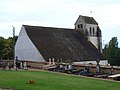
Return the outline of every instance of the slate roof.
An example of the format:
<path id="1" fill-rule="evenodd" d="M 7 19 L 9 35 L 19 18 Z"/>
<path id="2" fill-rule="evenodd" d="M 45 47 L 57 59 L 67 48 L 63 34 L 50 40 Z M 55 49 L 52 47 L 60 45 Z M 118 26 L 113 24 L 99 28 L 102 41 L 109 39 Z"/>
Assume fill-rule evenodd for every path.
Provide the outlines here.
<path id="1" fill-rule="evenodd" d="M 27 33 L 29 37 L 36 47 L 38 49 L 45 60 L 48 61 L 49 58 L 56 58 L 54 59 L 61 58 L 65 63 L 67 60 L 78 61 L 85 61 L 87 60 L 92 61 L 90 60 L 104 59 L 103 55 L 99 52 L 99 50 L 94 47 L 93 44 L 92 44 L 85 39 L 82 33 L 78 30 L 70 29 L 58 28 L 46 27 L 34 26 L 22 25 L 24 26 Z"/>
<path id="2" fill-rule="evenodd" d="M 98 25 L 98 24 L 93 17 L 91 17 L 79 15 L 78 19 L 77 20 L 81 17 L 87 24 L 94 24 Z"/>

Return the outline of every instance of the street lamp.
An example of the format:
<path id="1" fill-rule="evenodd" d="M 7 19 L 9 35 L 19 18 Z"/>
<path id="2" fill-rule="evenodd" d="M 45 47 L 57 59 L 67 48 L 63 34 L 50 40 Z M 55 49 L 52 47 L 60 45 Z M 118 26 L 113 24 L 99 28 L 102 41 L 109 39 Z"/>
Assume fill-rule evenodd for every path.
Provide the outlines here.
<path id="1" fill-rule="evenodd" d="M 15 56 L 15 28 L 16 27 L 12 26 L 13 30 L 13 55 L 14 65 L 14 69 L 16 67 L 16 63 Z"/>

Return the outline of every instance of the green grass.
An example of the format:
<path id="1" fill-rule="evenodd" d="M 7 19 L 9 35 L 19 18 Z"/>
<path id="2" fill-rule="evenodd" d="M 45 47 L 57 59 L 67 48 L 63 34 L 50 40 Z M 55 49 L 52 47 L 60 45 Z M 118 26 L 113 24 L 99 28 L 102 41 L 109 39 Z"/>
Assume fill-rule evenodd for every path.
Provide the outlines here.
<path id="1" fill-rule="evenodd" d="M 67 75 L 56 73 L 44 71 L 0 71 L 0 87 L 4 88 L 8 88 L 20 90 L 120 90 L 120 83 L 111 81 L 99 80 L 88 78 L 79 77 L 77 76 Z M 30 80 L 34 80 L 36 84 L 32 85 L 26 83 Z"/>

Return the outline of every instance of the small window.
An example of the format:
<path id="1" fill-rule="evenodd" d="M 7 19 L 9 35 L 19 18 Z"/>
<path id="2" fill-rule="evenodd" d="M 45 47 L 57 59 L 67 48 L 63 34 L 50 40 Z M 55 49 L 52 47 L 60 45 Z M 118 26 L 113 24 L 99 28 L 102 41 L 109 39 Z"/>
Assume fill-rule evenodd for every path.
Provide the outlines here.
<path id="1" fill-rule="evenodd" d="M 78 23 L 78 28 L 80 28 L 80 25 Z"/>
<path id="2" fill-rule="evenodd" d="M 80 24 L 81 28 L 83 28 L 83 24 Z"/>
<path id="3" fill-rule="evenodd" d="M 90 28 L 90 34 L 92 34 L 91 27 Z"/>
<path id="4" fill-rule="evenodd" d="M 95 33 L 94 27 L 93 26 L 93 36 Z"/>

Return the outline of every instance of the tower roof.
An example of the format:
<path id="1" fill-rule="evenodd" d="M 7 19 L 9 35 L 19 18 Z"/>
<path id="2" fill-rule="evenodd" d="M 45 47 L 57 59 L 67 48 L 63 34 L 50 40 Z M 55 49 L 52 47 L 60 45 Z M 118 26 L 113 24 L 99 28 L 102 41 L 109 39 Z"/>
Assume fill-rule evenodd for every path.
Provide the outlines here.
<path id="1" fill-rule="evenodd" d="M 79 15 L 79 16 L 75 23 L 76 25 L 76 22 L 80 19 L 78 18 L 82 18 L 85 22 L 85 23 L 90 24 L 94 24 L 98 25 L 98 24 L 94 18 L 92 17 Z"/>

